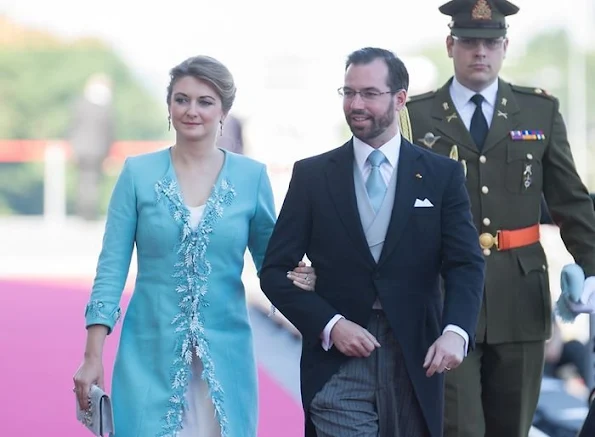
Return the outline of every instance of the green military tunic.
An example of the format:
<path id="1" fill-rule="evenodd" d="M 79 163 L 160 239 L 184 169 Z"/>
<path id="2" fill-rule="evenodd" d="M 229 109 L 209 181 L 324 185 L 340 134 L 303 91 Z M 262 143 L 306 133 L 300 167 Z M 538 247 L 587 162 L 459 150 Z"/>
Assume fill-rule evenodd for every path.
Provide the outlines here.
<path id="1" fill-rule="evenodd" d="M 450 81 L 437 91 L 413 97 L 407 103 L 410 119 L 411 136 L 414 143 L 459 161 L 466 171 L 467 183 L 475 224 L 480 234 L 495 236 L 498 230 L 516 230 L 539 224 L 541 199 L 543 194 L 567 248 L 588 276 L 595 275 L 595 215 L 592 202 L 575 169 L 558 101 L 541 89 L 516 86 L 500 80 L 493 117 L 483 148 L 480 153 L 450 98 Z M 538 400 L 543 362 L 544 342 L 551 333 L 552 314 L 546 256 L 540 243 L 507 250 L 485 247 L 486 277 L 483 306 L 475 335 L 477 346 L 458 368 L 446 374 L 445 437 L 518 437 L 527 435 Z"/>
<path id="2" fill-rule="evenodd" d="M 592 202 L 575 169 L 558 101 L 540 89 L 515 86 L 500 80 L 494 115 L 483 149 L 479 152 L 456 110 L 449 93 L 450 81 L 438 91 L 412 97 L 407 104 L 411 122 L 413 142 L 439 153 L 459 160 L 466 168 L 467 182 L 475 224 L 479 232 L 495 235 L 497 230 L 515 230 L 539 224 L 541 195 L 544 194 L 552 216 L 561 229 L 561 235 L 568 249 L 585 271 L 586 276 L 595 275 L 595 216 Z M 506 251 L 498 251 L 495 247 L 484 250 L 487 264 L 484 305 L 476 335 L 477 342 L 499 343 L 542 340 L 549 337 L 551 329 L 551 306 L 545 255 L 540 243 Z M 524 139 L 521 131 L 529 131 Z"/>

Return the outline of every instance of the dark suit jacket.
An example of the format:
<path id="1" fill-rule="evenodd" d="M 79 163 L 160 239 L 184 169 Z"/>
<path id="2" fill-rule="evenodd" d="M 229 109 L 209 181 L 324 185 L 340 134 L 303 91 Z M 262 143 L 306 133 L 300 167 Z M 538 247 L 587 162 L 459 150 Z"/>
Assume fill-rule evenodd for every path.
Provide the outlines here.
<path id="1" fill-rule="evenodd" d="M 590 397 L 590 408 L 587 416 L 579 433 L 577 437 L 589 437 L 595 435 L 595 402 L 593 399 L 595 395 L 595 391 L 592 391 Z"/>
<path id="2" fill-rule="evenodd" d="M 370 317 L 374 300 L 379 297 L 392 329 L 403 350 L 406 366 L 433 437 L 442 436 L 443 376 L 427 378 L 422 365 L 428 348 L 440 335 L 445 325 L 454 323 L 470 334 L 471 345 L 481 303 L 484 275 L 484 261 L 478 243 L 478 235 L 472 222 L 468 197 L 461 165 L 402 140 L 393 212 L 382 253 L 378 263 L 374 261 L 367 244 L 358 214 L 353 177 L 354 154 L 351 140 L 338 149 L 296 163 L 288 191 L 267 251 L 261 273 L 261 287 L 272 302 L 297 328 L 303 336 L 301 367 L 302 400 L 306 416 L 306 436 L 316 436 L 307 414 L 313 397 L 348 358 L 334 348 L 327 352 L 322 349 L 320 335 L 328 321 L 337 313 L 365 327 Z M 287 281 L 286 272 L 292 269 L 305 253 L 311 261 L 317 273 L 316 293 L 302 291 Z M 413 208 L 417 198 L 431 200 L 433 208 Z M 446 292 L 443 300 L 440 285 L 442 273 Z"/>

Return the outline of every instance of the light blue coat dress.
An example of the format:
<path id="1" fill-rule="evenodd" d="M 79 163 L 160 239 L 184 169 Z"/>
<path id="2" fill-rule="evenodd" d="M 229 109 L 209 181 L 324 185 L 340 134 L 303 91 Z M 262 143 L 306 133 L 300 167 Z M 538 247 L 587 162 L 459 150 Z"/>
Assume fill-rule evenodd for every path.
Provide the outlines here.
<path id="1" fill-rule="evenodd" d="M 207 381 L 223 437 L 255 437 L 257 428 L 257 375 L 244 288 L 241 278 L 246 248 L 250 249 L 256 268 L 260 268 L 275 221 L 273 195 L 264 164 L 226 151 L 224 164 L 208 200 L 198 227 L 194 232 L 189 225 L 190 213 L 183 203 L 171 159 L 170 149 L 127 159 L 113 192 L 108 211 L 104 238 L 91 297 L 86 309 L 86 325 L 103 324 L 111 330 L 120 317 L 119 305 L 135 244 L 137 251 L 138 272 L 134 290 L 123 323 L 120 342 L 113 374 L 112 391 L 116 437 L 156 437 L 175 436 L 181 427 L 193 354 L 201 358 L 204 369 L 202 377 Z"/>

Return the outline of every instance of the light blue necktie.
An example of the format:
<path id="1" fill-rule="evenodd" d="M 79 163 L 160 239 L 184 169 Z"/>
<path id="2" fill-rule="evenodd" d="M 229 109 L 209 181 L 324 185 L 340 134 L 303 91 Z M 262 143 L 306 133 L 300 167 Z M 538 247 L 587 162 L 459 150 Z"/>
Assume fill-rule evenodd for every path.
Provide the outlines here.
<path id="1" fill-rule="evenodd" d="M 371 171 L 366 182 L 366 187 L 370 201 L 375 212 L 377 213 L 383 201 L 387 188 L 386 184 L 380 172 L 380 166 L 386 159 L 385 155 L 380 150 L 375 150 L 366 158 L 371 165 Z"/>

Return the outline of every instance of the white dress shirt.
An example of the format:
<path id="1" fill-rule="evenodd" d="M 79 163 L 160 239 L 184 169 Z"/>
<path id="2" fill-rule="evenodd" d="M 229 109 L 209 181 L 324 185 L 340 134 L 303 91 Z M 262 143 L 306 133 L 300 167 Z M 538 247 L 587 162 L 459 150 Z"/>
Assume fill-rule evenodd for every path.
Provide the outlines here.
<path id="1" fill-rule="evenodd" d="M 401 142 L 401 135 L 399 131 L 394 137 L 378 149 L 388 158 L 381 164 L 380 169 L 381 175 L 387 186 L 398 166 Z M 371 171 L 371 165 L 367 158 L 375 149 L 358 138 L 353 137 L 353 145 L 355 162 L 362 175 L 364 181 L 366 181 Z M 344 317 L 337 313 L 327 324 L 321 334 L 322 346 L 324 350 L 328 351 L 333 345 L 330 335 L 332 329 L 337 322 Z M 469 337 L 467 333 L 461 328 L 455 325 L 447 325 L 442 332 L 452 331 L 460 335 L 465 340 L 464 349 L 465 356 L 467 354 Z"/>
<path id="2" fill-rule="evenodd" d="M 462 121 L 468 130 L 470 130 L 470 125 L 473 114 L 477 106 L 470 100 L 474 95 L 478 93 L 463 86 L 455 77 L 450 86 L 450 95 L 456 109 L 460 116 Z M 479 93 L 485 98 L 482 104 L 482 111 L 490 128 L 495 108 L 498 89 L 498 80 L 495 80 L 493 83 Z"/>

